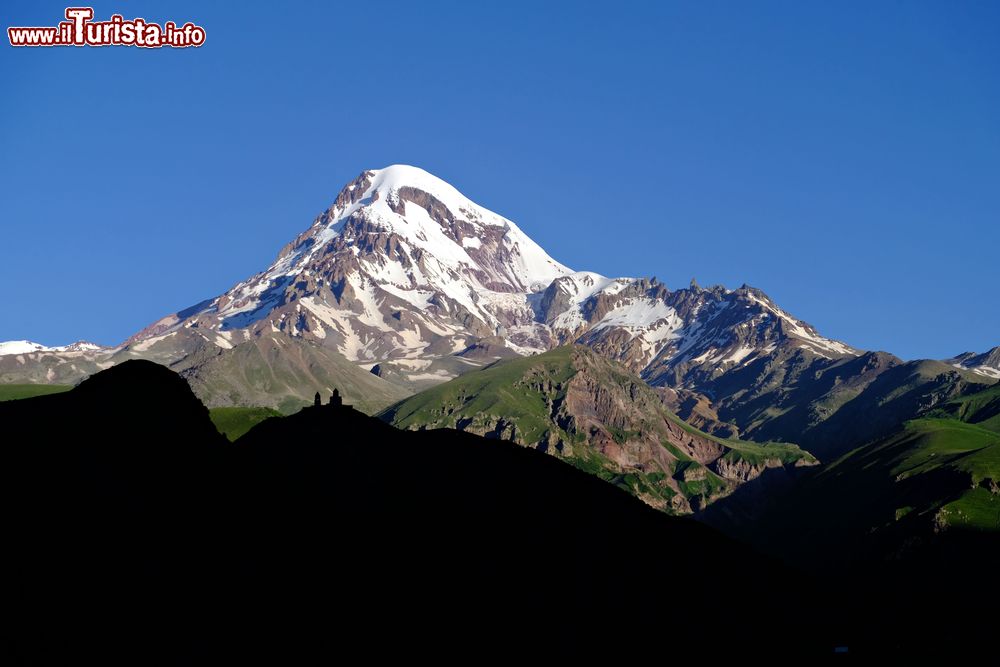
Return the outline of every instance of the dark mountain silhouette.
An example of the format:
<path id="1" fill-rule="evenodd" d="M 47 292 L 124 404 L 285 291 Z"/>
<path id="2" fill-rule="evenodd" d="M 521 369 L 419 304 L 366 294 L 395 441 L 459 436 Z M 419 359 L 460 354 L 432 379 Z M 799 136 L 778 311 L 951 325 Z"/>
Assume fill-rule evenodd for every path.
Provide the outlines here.
<path id="1" fill-rule="evenodd" d="M 496 651 L 615 651 L 624 641 L 644 653 L 655 636 L 684 643 L 714 634 L 721 623 L 733 644 L 750 650 L 826 650 L 810 623 L 795 619 L 806 593 L 788 585 L 792 573 L 702 525 L 661 515 L 616 488 L 538 452 L 456 431 L 405 433 L 347 407 L 321 405 L 287 418 L 266 420 L 232 446 L 216 433 L 205 410 L 179 376 L 150 362 L 130 361 L 94 376 L 69 393 L 1 404 L 0 417 L 7 433 L 2 485 L 11 519 L 7 533 L 16 654 L 24 661 L 55 662 L 92 656 L 146 662 L 316 651 L 331 657 L 350 647 L 373 655 L 459 652 L 471 643 Z M 749 613 L 760 609 L 789 632 L 769 640 Z M 739 611 L 740 620 L 725 621 L 720 615 Z"/>
<path id="2" fill-rule="evenodd" d="M 844 643 L 856 650 L 894 648 L 898 628 L 893 601 L 865 595 L 866 586 L 837 591 L 690 520 L 667 517 L 606 483 L 536 451 L 456 431 L 403 432 L 344 406 L 322 405 L 260 423 L 233 445 L 218 434 L 186 383 L 172 372 L 149 362 L 131 361 L 102 372 L 70 392 L 0 404 L 0 421 L 5 427 L 2 485 L 6 509 L 8 631 L 19 663 L 128 662 L 132 664 L 311 658 L 316 661 L 361 653 L 372 658 L 572 654 L 630 660 L 652 656 L 826 654 Z"/>

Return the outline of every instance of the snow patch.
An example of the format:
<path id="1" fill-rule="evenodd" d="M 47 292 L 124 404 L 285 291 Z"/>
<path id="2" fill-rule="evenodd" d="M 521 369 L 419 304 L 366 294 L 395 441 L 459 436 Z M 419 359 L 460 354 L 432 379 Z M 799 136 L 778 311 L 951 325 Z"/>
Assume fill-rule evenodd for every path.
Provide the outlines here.
<path id="1" fill-rule="evenodd" d="M 425 373 L 416 373 L 407 375 L 407 378 L 411 381 L 434 381 L 443 382 L 456 377 L 456 375 L 443 370 L 437 370 L 437 371 Z"/>
<path id="2" fill-rule="evenodd" d="M 666 320 L 670 322 L 680 322 L 675 310 L 660 301 L 647 298 L 641 298 L 614 309 L 606 314 L 592 330 L 599 330 L 610 327 L 623 327 L 632 329 L 649 327 L 661 320 Z"/>
<path id="3" fill-rule="evenodd" d="M 34 342 L 25 340 L 16 340 L 14 341 L 0 342 L 0 356 L 30 353 L 36 352 L 49 351 L 52 349 Z"/>
<path id="4" fill-rule="evenodd" d="M 755 348 L 746 346 L 741 346 L 734 351 L 720 362 L 724 364 L 727 363 L 739 364 L 747 357 L 755 352 Z"/>
<path id="5" fill-rule="evenodd" d="M 160 342 L 176 335 L 176 331 L 169 333 L 144 339 L 130 346 L 131 351 L 142 352 L 147 351 Z"/>

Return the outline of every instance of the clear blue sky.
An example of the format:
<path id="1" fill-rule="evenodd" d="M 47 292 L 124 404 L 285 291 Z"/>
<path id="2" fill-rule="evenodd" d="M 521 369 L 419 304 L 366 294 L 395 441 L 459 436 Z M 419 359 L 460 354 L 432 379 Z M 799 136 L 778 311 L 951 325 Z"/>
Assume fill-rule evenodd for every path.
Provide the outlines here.
<path id="1" fill-rule="evenodd" d="M 400 162 L 422 166 L 518 224 L 565 265 L 612 275 L 654 275 L 671 286 L 752 283 L 830 337 L 909 358 L 947 356 L 1000 343 L 1000 2 L 564 3 L 505 2 L 310 3 L 94 2 L 98 19 L 117 12 L 158 22 L 191 20 L 207 28 L 207 43 L 200 50 L 20 49 L 0 44 L 0 298 L 0 340 L 26 338 L 52 345 L 83 338 L 111 345 L 169 312 L 211 297 L 265 266 L 361 170 Z M 55 25 L 66 4 L 5 1 L 2 25 Z"/>

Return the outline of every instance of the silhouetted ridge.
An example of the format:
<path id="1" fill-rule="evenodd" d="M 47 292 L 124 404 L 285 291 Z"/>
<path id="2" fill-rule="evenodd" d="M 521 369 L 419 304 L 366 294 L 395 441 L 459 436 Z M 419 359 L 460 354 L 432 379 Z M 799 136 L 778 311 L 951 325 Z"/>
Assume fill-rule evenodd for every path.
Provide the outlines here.
<path id="1" fill-rule="evenodd" d="M 610 485 L 540 453 L 454 431 L 402 432 L 343 405 L 312 406 L 291 417 L 265 420 L 232 445 L 216 433 L 183 381 L 150 363 L 117 366 L 66 394 L 0 405 L 0 416 L 13 434 L 2 474 L 4 500 L 18 512 L 11 524 L 17 647 L 21 658 L 56 663 L 99 655 L 138 663 L 260 655 L 269 650 L 286 659 L 298 652 L 330 658 L 345 650 L 378 650 L 380 655 L 459 654 L 471 646 L 496 652 L 613 652 L 621 636 L 658 636 L 665 631 L 695 643 L 717 631 L 704 621 L 724 611 L 742 620 L 726 624 L 727 643 L 744 650 L 776 623 L 783 625 L 782 650 L 823 648 L 812 627 L 799 617 L 808 585 L 774 561 L 759 556 L 702 525 L 661 515 Z M 733 595 L 733 576 L 739 576 L 739 595 Z"/>
<path id="2" fill-rule="evenodd" d="M 225 442 L 184 380 L 160 365 L 132 360 L 94 376 L 70 392 L 0 404 L 0 419 L 6 434 L 0 477 L 6 507 L 13 510 L 8 523 L 11 538 L 17 625 L 15 631 L 24 661 L 63 662 L 70 656 L 119 654 L 132 660 L 152 657 L 140 647 L 149 642 L 163 644 L 166 618 L 187 614 L 184 595 L 197 600 L 195 583 L 205 581 L 212 568 L 213 534 L 224 515 L 222 503 Z"/>

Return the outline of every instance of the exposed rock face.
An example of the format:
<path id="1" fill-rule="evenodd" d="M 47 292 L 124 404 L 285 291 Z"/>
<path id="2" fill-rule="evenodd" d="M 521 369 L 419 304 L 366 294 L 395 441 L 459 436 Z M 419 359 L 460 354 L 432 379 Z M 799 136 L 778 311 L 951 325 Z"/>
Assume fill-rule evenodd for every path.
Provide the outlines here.
<path id="1" fill-rule="evenodd" d="M 428 390 L 391 408 L 383 417 L 403 429 L 455 428 L 540 449 L 622 486 L 654 507 L 678 513 L 688 513 L 721 498 L 768 467 L 817 463 L 814 458 L 791 445 L 762 445 L 718 439 L 695 430 L 664 408 L 660 397 L 638 375 L 580 345 L 532 357 L 504 362 Z"/>
<path id="2" fill-rule="evenodd" d="M 740 429 L 734 424 L 722 421 L 708 397 L 697 392 L 681 388 L 665 387 L 658 387 L 657 391 L 665 405 L 689 424 L 705 432 L 724 438 L 738 438 Z"/>
<path id="3" fill-rule="evenodd" d="M 713 462 L 712 469 L 721 476 L 730 480 L 741 482 L 746 482 L 755 479 L 767 468 L 783 467 L 783 462 L 775 458 L 765 458 L 762 463 L 753 464 L 744 459 L 732 460 L 721 457 Z M 799 465 L 796 461 L 794 465 Z"/>

